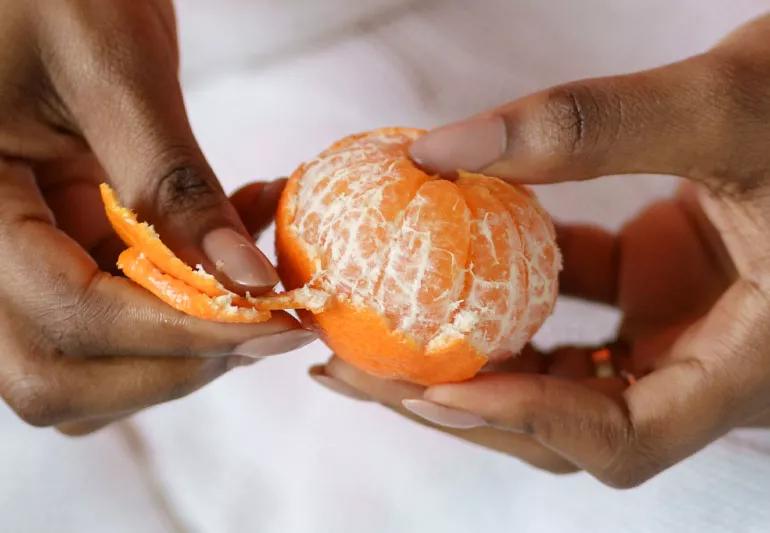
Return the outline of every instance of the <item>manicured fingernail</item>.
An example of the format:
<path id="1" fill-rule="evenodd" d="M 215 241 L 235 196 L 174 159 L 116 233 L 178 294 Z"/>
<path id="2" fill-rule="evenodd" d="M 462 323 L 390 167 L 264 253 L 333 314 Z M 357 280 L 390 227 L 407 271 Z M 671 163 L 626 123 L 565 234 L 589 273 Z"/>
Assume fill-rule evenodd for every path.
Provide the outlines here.
<path id="1" fill-rule="evenodd" d="M 404 399 L 402 404 L 407 410 L 420 417 L 434 424 L 450 428 L 461 429 L 469 429 L 488 425 L 485 420 L 478 415 L 465 411 L 448 407 L 428 401 L 420 399 Z"/>
<path id="2" fill-rule="evenodd" d="M 347 384 L 330 376 L 323 374 L 321 370 L 317 370 L 315 367 L 310 370 L 309 376 L 315 381 L 326 388 L 338 394 L 355 400 L 366 401 L 372 400 L 366 395 Z"/>
<path id="3" fill-rule="evenodd" d="M 238 284 L 250 287 L 272 287 L 279 281 L 276 271 L 270 262 L 256 247 L 250 240 L 233 229 L 224 227 L 213 230 L 206 235 L 202 242 L 203 249 L 210 261 L 216 265 L 229 279 Z"/>
<path id="4" fill-rule="evenodd" d="M 431 131 L 414 142 L 410 149 L 411 156 L 417 163 L 429 170 L 439 173 L 452 173 L 458 170 L 477 171 L 483 169 L 499 159 L 505 151 L 507 146 L 506 126 L 502 118 L 495 115 L 486 115 L 447 125 Z"/>
<path id="5" fill-rule="evenodd" d="M 293 329 L 274 334 L 258 337 L 245 342 L 233 349 L 232 354 L 250 357 L 263 357 L 288 352 L 299 348 L 312 342 L 317 339 L 317 335 L 310 331 L 303 329 Z"/>

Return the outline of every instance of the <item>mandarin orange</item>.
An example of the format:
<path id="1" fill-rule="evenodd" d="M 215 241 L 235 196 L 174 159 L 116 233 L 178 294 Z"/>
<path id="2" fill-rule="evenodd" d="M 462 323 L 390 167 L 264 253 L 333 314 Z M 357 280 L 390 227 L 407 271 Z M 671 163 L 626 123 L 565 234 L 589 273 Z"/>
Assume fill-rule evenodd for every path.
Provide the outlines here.
<path id="1" fill-rule="evenodd" d="M 282 195 L 276 218 L 276 243 L 279 272 L 287 288 L 310 288 L 330 295 L 328 308 L 312 316 L 324 340 L 339 357 L 376 376 L 406 380 L 424 385 L 465 380 L 475 375 L 486 363 L 501 360 L 521 350 L 551 312 L 557 295 L 557 278 L 561 261 L 551 220 L 529 190 L 484 175 L 461 172 L 455 182 L 426 174 L 408 158 L 408 147 L 423 131 L 404 128 L 385 128 L 343 138 L 292 174 Z"/>

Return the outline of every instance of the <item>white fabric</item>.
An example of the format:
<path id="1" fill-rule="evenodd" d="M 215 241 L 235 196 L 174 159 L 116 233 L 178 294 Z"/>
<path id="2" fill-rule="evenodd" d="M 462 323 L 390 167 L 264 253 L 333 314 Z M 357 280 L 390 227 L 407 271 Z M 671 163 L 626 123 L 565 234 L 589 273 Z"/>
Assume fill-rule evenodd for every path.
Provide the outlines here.
<path id="1" fill-rule="evenodd" d="M 584 474 L 560 478 L 534 470 L 512 459 L 468 445 L 405 421 L 375 405 L 352 402 L 321 389 L 305 376 L 306 367 L 325 358 L 328 351 L 318 343 L 298 352 L 235 371 L 190 398 L 153 409 L 135 418 L 132 426 L 111 428 L 90 438 L 70 441 L 49 431 L 26 428 L 4 406 L 0 410 L 0 530 L 16 532 L 166 531 L 239 532 L 561 532 L 768 531 L 770 521 L 770 433 L 754 429 L 735 432 L 636 490 L 621 492 L 605 488 Z M 735 26 L 767 8 L 761 0 L 534 1 L 307 1 L 181 0 L 178 4 L 187 100 L 193 125 L 208 157 L 229 190 L 250 179 L 285 174 L 337 138 L 354 131 L 395 124 L 430 127 L 560 81 L 651 67 L 704 50 Z M 671 191 L 671 178 L 634 176 L 540 189 L 545 205 L 560 219 L 601 222 L 614 229 L 646 203 Z M 596 341 L 610 336 L 618 316 L 606 309 L 565 300 L 537 338 L 546 345 L 568 340 Z"/>

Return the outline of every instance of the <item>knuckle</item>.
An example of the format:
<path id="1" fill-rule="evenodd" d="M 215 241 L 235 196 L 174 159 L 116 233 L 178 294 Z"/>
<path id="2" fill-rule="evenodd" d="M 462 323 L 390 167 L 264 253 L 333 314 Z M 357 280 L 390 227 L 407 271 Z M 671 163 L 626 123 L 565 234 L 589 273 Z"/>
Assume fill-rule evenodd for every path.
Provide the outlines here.
<path id="1" fill-rule="evenodd" d="M 613 488 L 626 489 L 637 487 L 651 478 L 662 469 L 661 462 L 657 459 L 658 455 L 655 447 L 644 443 L 652 441 L 642 438 L 629 426 L 626 431 L 615 440 L 613 446 L 615 451 L 607 464 L 596 476 L 600 481 Z"/>
<path id="2" fill-rule="evenodd" d="M 83 291 L 77 306 L 78 311 L 75 323 L 75 331 L 68 337 L 74 342 L 67 346 L 70 352 L 82 355 L 103 355 L 112 353 L 112 348 L 109 344 L 109 339 L 113 337 L 109 333 L 115 325 L 121 323 L 126 308 L 119 300 L 110 298 L 103 293 L 99 288 L 107 279 L 109 275 L 99 271 Z"/>
<path id="3" fill-rule="evenodd" d="M 573 156 L 590 152 L 606 139 L 608 132 L 617 129 L 617 114 L 614 107 L 607 104 L 609 100 L 596 89 L 586 84 L 575 83 L 551 89 L 546 95 L 545 100 L 536 115 L 537 130 L 536 135 L 538 144 L 549 153 L 564 156 Z"/>
<path id="4" fill-rule="evenodd" d="M 554 433 L 559 428 L 555 426 L 559 423 L 551 417 L 545 416 L 541 413 L 535 400 L 532 400 L 521 406 L 523 415 L 520 424 L 521 429 L 524 434 L 535 437 L 539 440 L 544 441 L 550 441 Z M 534 389 L 527 394 L 531 398 L 539 398 L 547 396 L 549 391 L 548 382 L 539 375 L 533 375 L 529 381 L 529 385 Z"/>
<path id="5" fill-rule="evenodd" d="M 5 396 L 6 401 L 13 411 L 25 422 L 36 427 L 47 427 L 67 418 L 67 407 L 53 392 L 51 384 L 41 377 L 32 375 L 25 375 L 12 380 L 6 385 Z"/>
<path id="6" fill-rule="evenodd" d="M 67 352 L 75 351 L 80 335 L 79 325 L 81 324 L 81 295 L 80 290 L 76 290 L 68 277 L 61 273 L 52 277 L 47 284 L 50 288 L 45 305 L 33 306 L 32 317 L 42 333 L 41 337 L 45 340 L 46 347 Z"/>
<path id="7" fill-rule="evenodd" d="M 124 307 L 120 303 L 105 296 L 100 289 L 101 285 L 110 275 L 97 270 L 87 283 L 76 290 L 70 289 L 59 298 L 57 304 L 47 317 L 39 317 L 45 335 L 51 344 L 60 352 L 67 355 L 103 355 L 106 348 L 105 343 L 110 337 L 107 333 L 111 326 L 119 322 L 124 311 Z"/>
<path id="8" fill-rule="evenodd" d="M 215 207 L 225 201 L 224 194 L 204 164 L 189 164 L 197 159 L 185 149 L 181 148 L 173 148 L 158 158 L 156 167 L 164 169 L 155 180 L 154 197 L 156 211 L 165 214 L 175 214 L 185 212 L 204 211 Z"/>

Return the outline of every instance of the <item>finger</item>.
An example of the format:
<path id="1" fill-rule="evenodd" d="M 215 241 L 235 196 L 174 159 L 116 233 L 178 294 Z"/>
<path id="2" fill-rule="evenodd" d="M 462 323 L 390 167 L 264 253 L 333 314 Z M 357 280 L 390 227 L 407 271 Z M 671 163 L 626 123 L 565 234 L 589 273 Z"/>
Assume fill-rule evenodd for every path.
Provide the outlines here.
<path id="1" fill-rule="evenodd" d="M 62 430 L 68 434 L 82 434 L 90 432 L 141 409 L 188 395 L 242 362 L 242 358 L 199 359 L 193 358 L 43 358 L 20 352 L 14 355 L 14 361 L 5 365 L 0 391 L 7 402 L 22 419 L 35 426 L 63 425 Z"/>
<path id="2" fill-rule="evenodd" d="M 120 272 L 116 264 L 119 254 L 125 249 L 125 245 L 115 233 L 107 219 L 97 185 L 108 180 L 105 173 L 93 155 L 89 153 L 84 153 L 65 158 L 41 162 L 34 165 L 34 173 L 41 192 L 56 221 L 56 226 L 69 236 L 93 257 L 100 269 L 119 276 Z"/>
<path id="3" fill-rule="evenodd" d="M 634 367 L 634 359 L 628 345 L 622 341 L 615 341 L 607 344 L 588 346 L 567 345 L 558 347 L 545 355 L 547 362 L 547 367 L 543 373 L 548 375 L 576 380 L 588 380 L 595 377 L 602 377 L 601 365 L 607 362 L 610 366 L 610 370 L 613 375 L 624 375 L 633 379 L 639 374 L 640 370 Z"/>
<path id="4" fill-rule="evenodd" d="M 556 224 L 557 242 L 562 254 L 563 267 L 559 279 L 560 291 L 565 294 L 594 301 L 612 304 L 617 301 L 620 257 L 620 242 L 618 237 L 595 226 Z"/>
<path id="5" fill-rule="evenodd" d="M 517 374 L 496 374 L 480 376 L 466 383 L 434 386 L 426 390 L 424 397 L 428 401 L 463 413 L 476 415 L 485 423 L 493 427 L 527 436 L 578 467 L 589 471 L 609 484 L 622 483 L 612 474 L 618 451 L 630 440 L 632 430 L 620 401 L 581 383 L 550 376 Z M 605 388 L 615 391 L 614 385 Z"/>
<path id="6" fill-rule="evenodd" d="M 3 209 L 0 213 L 0 246 L 4 259 L 4 267 L 0 274 L 0 294 L 16 321 L 16 328 L 7 333 L 14 337 L 31 330 L 29 342 L 34 344 L 44 341 L 67 354 L 79 356 L 126 355 L 218 355 L 232 353 L 260 356 L 309 341 L 308 335 L 289 314 L 277 313 L 267 322 L 251 325 L 225 324 L 195 319 L 173 309 L 126 279 L 114 277 L 99 271 L 94 262 L 75 242 L 55 227 L 51 214 L 40 194 L 30 169 L 20 164 L 8 164 L 0 161 L 0 195 L 3 199 Z"/>
<path id="7" fill-rule="evenodd" d="M 100 430 L 109 425 L 133 414 L 133 413 L 123 416 L 123 415 L 103 417 L 81 421 L 67 422 L 62 423 L 55 426 L 56 430 L 64 435 L 72 437 L 76 437 L 88 435 Z"/>
<path id="8" fill-rule="evenodd" d="M 75 123 L 103 166 L 122 203 L 136 210 L 140 218 L 153 224 L 164 241 L 189 265 L 200 264 L 233 290 L 260 292 L 278 283 L 277 274 L 267 258 L 257 249 L 200 150 L 189 125 L 177 76 L 177 60 L 174 39 L 166 17 L 149 2 L 122 4 L 118 7 L 92 1 L 87 11 L 71 3 L 56 4 L 51 15 L 57 17 L 57 27 L 41 36 L 48 70 L 57 73 L 53 81 Z M 92 17 L 98 17 L 100 30 L 94 33 Z"/>
<path id="9" fill-rule="evenodd" d="M 323 367 L 324 371 L 323 375 L 336 379 L 350 386 L 355 390 L 361 392 L 366 398 L 374 400 L 389 406 L 399 408 L 403 398 L 410 397 L 418 397 L 422 395 L 424 387 L 404 381 L 396 380 L 388 380 L 374 377 L 345 362 L 335 355 Z"/>
<path id="10" fill-rule="evenodd" d="M 311 375 L 322 385 L 346 396 L 354 395 L 379 402 L 401 415 L 421 424 L 425 425 L 466 441 L 513 456 L 533 466 L 555 473 L 568 473 L 576 471 L 576 466 L 525 435 L 518 435 L 492 428 L 470 428 L 464 429 L 450 428 L 432 423 L 422 416 L 418 416 L 404 407 L 404 400 L 411 401 L 422 397 L 423 387 L 405 382 L 376 378 L 346 363 L 334 356 L 324 367 L 315 367 Z M 325 379 L 319 380 L 319 375 Z"/>
<path id="11" fill-rule="evenodd" d="M 729 430 L 769 407 L 764 393 L 770 385 L 770 363 L 765 347 L 769 339 L 765 328 L 768 312 L 766 297 L 751 283 L 739 282 L 728 291 L 704 320 L 683 333 L 666 359 L 667 363 L 625 389 L 619 380 L 584 380 L 580 382 L 539 375 L 486 375 L 461 384 L 435 386 L 425 390 L 425 398 L 440 405 L 476 416 L 490 424 L 527 434 L 611 486 L 624 487 L 636 486 L 662 470 L 690 455 Z"/>
<path id="12" fill-rule="evenodd" d="M 429 170 L 449 174 L 460 168 L 524 182 L 537 183 L 582 179 L 605 175 L 637 173 L 672 174 L 699 179 L 711 184 L 740 167 L 742 175 L 746 168 L 765 168 L 768 160 L 766 154 L 752 153 L 738 163 L 732 155 L 736 146 L 749 147 L 751 138 L 765 131 L 763 126 L 753 125 L 752 114 L 739 104 L 733 90 L 741 91 L 733 76 L 724 69 L 725 60 L 713 54 L 706 54 L 659 68 L 627 75 L 584 80 L 556 87 L 521 99 L 467 120 L 439 128 L 416 141 L 412 147 L 412 157 Z"/>
<path id="13" fill-rule="evenodd" d="M 526 344 L 520 353 L 511 355 L 494 363 L 489 363 L 482 368 L 481 372 L 508 372 L 537 373 L 545 371 L 548 362 L 544 354 L 535 348 L 530 344 Z"/>
<path id="14" fill-rule="evenodd" d="M 235 208 L 249 233 L 256 239 L 260 234 L 273 220 L 279 199 L 287 180 L 286 178 L 280 178 L 270 182 L 258 182 L 247 185 L 239 189 L 231 195 L 230 200 Z"/>
<path id="15" fill-rule="evenodd" d="M 557 348 L 549 354 L 548 374 L 553 376 L 576 379 L 587 378 L 595 375 L 595 367 L 591 358 L 591 354 L 595 348 L 571 346 Z"/>

